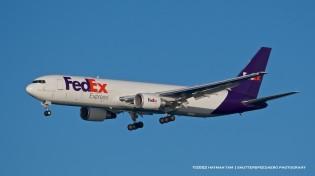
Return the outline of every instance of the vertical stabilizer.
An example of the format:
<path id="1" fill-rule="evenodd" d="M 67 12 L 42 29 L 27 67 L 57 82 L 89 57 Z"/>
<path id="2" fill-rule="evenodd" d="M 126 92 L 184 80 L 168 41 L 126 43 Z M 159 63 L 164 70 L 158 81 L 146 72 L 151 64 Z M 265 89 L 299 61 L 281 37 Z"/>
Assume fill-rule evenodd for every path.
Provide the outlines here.
<path id="1" fill-rule="evenodd" d="M 271 48 L 266 47 L 262 47 L 255 55 L 244 69 L 240 72 L 238 76 L 240 76 L 257 72 L 265 72 L 268 61 L 269 56 L 271 52 Z M 243 81 L 240 85 L 232 89 L 232 91 L 239 94 L 242 98 L 246 99 L 251 98 L 249 99 L 256 98 L 257 96 L 263 79 L 263 75 L 253 78 L 250 80 Z"/>

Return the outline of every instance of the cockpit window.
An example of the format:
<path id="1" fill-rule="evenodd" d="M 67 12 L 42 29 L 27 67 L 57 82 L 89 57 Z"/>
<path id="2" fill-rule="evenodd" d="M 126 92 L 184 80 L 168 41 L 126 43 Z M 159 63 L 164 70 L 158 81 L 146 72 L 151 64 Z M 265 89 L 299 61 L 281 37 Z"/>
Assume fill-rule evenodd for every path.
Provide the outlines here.
<path id="1" fill-rule="evenodd" d="M 46 83 L 45 80 L 35 80 L 31 82 L 34 83 L 39 83 L 43 84 Z"/>

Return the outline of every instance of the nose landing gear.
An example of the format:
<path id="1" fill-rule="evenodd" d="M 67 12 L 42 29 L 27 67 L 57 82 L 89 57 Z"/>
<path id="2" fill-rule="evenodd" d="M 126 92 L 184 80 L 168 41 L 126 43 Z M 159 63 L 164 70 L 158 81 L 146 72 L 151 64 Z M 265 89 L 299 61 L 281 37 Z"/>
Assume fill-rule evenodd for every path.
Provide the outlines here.
<path id="1" fill-rule="evenodd" d="M 51 110 L 46 110 L 45 109 L 44 114 L 46 117 L 51 116 L 52 112 L 51 114 Z"/>
<path id="2" fill-rule="evenodd" d="M 52 113 L 50 109 L 49 111 L 49 105 L 51 105 L 51 102 L 49 101 L 45 101 L 41 103 L 44 108 L 45 108 L 44 115 L 45 116 L 47 117 L 51 116 Z"/>

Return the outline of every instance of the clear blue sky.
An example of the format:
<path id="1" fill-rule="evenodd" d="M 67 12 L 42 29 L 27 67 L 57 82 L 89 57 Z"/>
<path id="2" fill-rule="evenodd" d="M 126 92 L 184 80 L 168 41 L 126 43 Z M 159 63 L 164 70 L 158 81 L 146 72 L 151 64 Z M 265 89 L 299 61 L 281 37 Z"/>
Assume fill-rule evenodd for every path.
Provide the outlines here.
<path id="1" fill-rule="evenodd" d="M 85 1 L 32 1 L 5 0 L 0 2 L 0 37 L 1 80 L 0 160 L 0 175 L 38 175 L 42 176 L 69 175 L 174 175 L 246 174 L 315 175 L 314 110 L 314 77 L 315 6 L 314 1 L 257 1 L 253 0 L 235 1 Z M 25 86 L 37 76 L 49 74 L 62 74 L 99 76 L 107 78 L 177 84 L 184 85 L 192 85 L 221 80 L 235 76 L 261 46 L 267 46 L 273 48 L 260 96 L 292 90 L 300 90 L 300 94 L 273 102 L 264 110 L 246 113 L 242 116 L 234 115 L 206 120 L 179 116 L 174 123 L 163 125 L 158 124 L 158 116 L 146 116 L 142 119 L 146 128 L 129 133 L 126 127 L 131 121 L 127 114 L 122 114 L 115 120 L 109 120 L 102 123 L 85 122 L 79 118 L 79 107 L 52 106 L 53 116 L 50 120 L 43 117 L 43 110 L 40 103 L 25 93 Z M 192 170 L 192 165 L 304 165 L 308 168 L 303 171 L 260 171 L 256 172 L 202 171 Z"/>

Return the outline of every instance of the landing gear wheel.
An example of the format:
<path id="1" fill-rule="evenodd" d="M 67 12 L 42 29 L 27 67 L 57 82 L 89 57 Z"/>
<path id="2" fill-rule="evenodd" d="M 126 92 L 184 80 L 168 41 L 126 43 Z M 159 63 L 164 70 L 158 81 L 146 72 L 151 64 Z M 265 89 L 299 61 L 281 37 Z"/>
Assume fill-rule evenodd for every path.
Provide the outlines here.
<path id="1" fill-rule="evenodd" d="M 137 128 L 143 128 L 144 127 L 144 123 L 140 121 L 141 122 L 137 122 L 136 125 Z"/>
<path id="2" fill-rule="evenodd" d="M 160 118 L 159 120 L 160 124 L 164 124 L 165 122 L 164 118 Z"/>
<path id="3" fill-rule="evenodd" d="M 175 119 L 175 116 L 170 116 L 169 119 L 171 121 L 175 121 L 176 117 Z"/>
<path id="4" fill-rule="evenodd" d="M 163 117 L 159 119 L 159 122 L 162 124 L 170 122 L 175 121 L 175 119 L 176 119 L 174 115 L 169 116 Z"/>
<path id="5" fill-rule="evenodd" d="M 129 131 L 134 130 L 135 127 L 134 124 L 129 124 L 127 127 Z"/>
<path id="6" fill-rule="evenodd" d="M 127 127 L 127 129 L 130 131 L 135 130 L 139 128 L 143 128 L 144 126 L 143 122 L 136 122 L 132 124 L 129 124 Z"/>
<path id="7" fill-rule="evenodd" d="M 50 110 L 46 110 L 45 112 L 44 110 L 44 114 L 46 117 L 51 116 L 52 112 Z"/>

